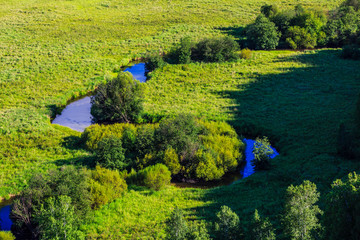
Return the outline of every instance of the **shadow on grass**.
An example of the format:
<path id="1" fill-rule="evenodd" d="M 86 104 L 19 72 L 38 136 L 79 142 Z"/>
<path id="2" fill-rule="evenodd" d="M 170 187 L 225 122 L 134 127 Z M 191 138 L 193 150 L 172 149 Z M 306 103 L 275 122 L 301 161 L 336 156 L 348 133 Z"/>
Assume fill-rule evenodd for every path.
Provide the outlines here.
<path id="1" fill-rule="evenodd" d="M 205 190 L 202 200 L 210 203 L 205 206 L 194 209 L 199 219 L 205 219 L 209 221 L 215 221 L 217 212 L 223 204 L 233 209 L 240 217 L 242 224 L 250 221 L 256 208 L 261 215 L 269 217 L 278 229 L 282 227 L 280 222 L 284 201 L 285 189 L 292 184 L 298 185 L 304 180 L 309 180 L 317 184 L 322 196 L 329 189 L 332 181 L 343 176 L 338 176 L 346 172 L 338 169 L 353 167 L 352 171 L 360 169 L 359 163 L 350 163 L 342 161 L 336 161 L 336 135 L 339 124 L 343 121 L 353 121 L 353 113 L 360 87 L 360 69 L 357 62 L 344 60 L 339 58 L 339 50 L 322 50 L 305 52 L 294 56 L 280 57 L 271 63 L 276 65 L 275 73 L 263 74 L 260 65 L 258 71 L 253 72 L 251 77 L 255 80 L 248 84 L 239 86 L 237 90 L 219 92 L 219 96 L 225 96 L 233 100 L 237 104 L 228 112 L 236 117 L 228 122 L 236 129 L 238 133 L 248 137 L 268 136 L 273 144 L 279 150 L 280 155 L 271 161 L 272 170 L 259 172 L 232 185 Z"/>

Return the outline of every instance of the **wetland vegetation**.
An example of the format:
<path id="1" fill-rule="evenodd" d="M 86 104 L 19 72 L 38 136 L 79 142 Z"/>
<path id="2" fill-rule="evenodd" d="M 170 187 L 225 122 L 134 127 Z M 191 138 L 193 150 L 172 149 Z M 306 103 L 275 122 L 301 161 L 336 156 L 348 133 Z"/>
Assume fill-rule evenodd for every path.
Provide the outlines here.
<path id="1" fill-rule="evenodd" d="M 360 67 L 358 59 L 360 28 L 359 0 L 241 1 L 218 0 L 172 1 L 101 1 L 97 0 L 69 1 L 2 1 L 0 11 L 0 195 L 4 200 L 17 195 L 12 205 L 13 234 L 20 238 L 47 239 L 110 239 L 356 239 L 359 235 L 359 186 L 360 154 L 359 113 Z M 148 57 L 148 82 L 133 84 L 142 87 L 141 107 L 132 117 L 101 119 L 105 114 L 97 108 L 99 122 L 110 122 L 115 124 L 90 126 L 83 133 L 49 122 L 69 101 L 90 92 L 105 90 L 108 85 L 125 76 L 127 83 L 134 82 L 130 75 L 119 73 L 122 67 L 133 60 Z M 276 158 L 269 158 L 270 150 L 254 151 L 256 173 L 233 184 L 209 189 L 191 188 L 178 188 L 169 184 L 171 180 L 218 180 L 227 172 L 238 171 L 243 159 L 245 139 L 267 136 L 257 144 L 263 147 L 270 141 L 280 153 Z M 0 232 L 0 239 L 14 239 L 10 232 Z M 95 97 L 93 101 L 107 104 L 106 100 Z"/>

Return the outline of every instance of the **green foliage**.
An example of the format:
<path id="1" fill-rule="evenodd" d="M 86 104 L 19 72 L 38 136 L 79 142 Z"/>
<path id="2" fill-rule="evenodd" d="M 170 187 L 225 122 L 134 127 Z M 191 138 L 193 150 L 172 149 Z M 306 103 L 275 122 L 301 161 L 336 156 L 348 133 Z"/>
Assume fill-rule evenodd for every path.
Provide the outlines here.
<path id="1" fill-rule="evenodd" d="M 262 137 L 264 138 L 256 138 L 253 148 L 254 159 L 253 159 L 251 164 L 253 165 L 256 170 L 262 170 L 269 169 L 270 167 L 270 157 L 274 152 L 269 141 L 267 137 Z"/>
<path id="2" fill-rule="evenodd" d="M 201 221 L 199 222 L 190 222 L 188 231 L 187 235 L 187 239 L 190 240 L 209 240 L 210 238 L 210 236 L 207 229 L 205 221 Z"/>
<path id="3" fill-rule="evenodd" d="M 249 47 L 256 50 L 263 49 L 267 50 L 271 49 L 275 49 L 278 45 L 279 41 L 279 34 L 276 27 L 274 23 L 272 22 L 262 14 L 260 14 L 256 19 L 254 23 L 251 24 L 246 27 L 246 35 Z"/>
<path id="4" fill-rule="evenodd" d="M 35 212 L 35 219 L 39 224 L 41 239 L 48 240 L 60 240 L 64 239 L 75 240 L 86 239 L 83 233 L 77 229 L 76 224 L 77 218 L 75 214 L 74 207 L 72 204 L 72 201 L 70 197 L 61 195 L 57 198 L 51 197 L 46 199 L 44 204 L 42 204 L 39 210 Z"/>
<path id="5" fill-rule="evenodd" d="M 243 59 L 250 59 L 252 57 L 252 53 L 250 49 L 246 48 L 244 50 L 243 48 L 240 52 L 240 58 Z"/>
<path id="6" fill-rule="evenodd" d="M 285 211 L 283 221 L 287 235 L 294 240 L 307 240 L 314 239 L 313 231 L 319 229 L 321 226 L 318 219 L 318 215 L 323 213 L 315 203 L 318 201 L 320 195 L 317 191 L 315 184 L 308 181 L 304 181 L 301 185 L 297 186 L 292 185 L 287 188 L 286 195 Z"/>
<path id="7" fill-rule="evenodd" d="M 176 209 L 171 213 L 170 218 L 166 221 L 167 226 L 166 227 L 167 239 L 172 240 L 183 240 L 187 239 L 186 236 L 188 233 L 188 226 L 184 217 L 183 214 L 182 210 L 178 208 L 174 208 Z"/>
<path id="8" fill-rule="evenodd" d="M 15 240 L 15 238 L 11 232 L 7 231 L 0 231 L 0 240 Z"/>
<path id="9" fill-rule="evenodd" d="M 180 64 L 187 64 L 191 62 L 191 51 L 193 44 L 191 41 L 192 40 L 188 37 L 185 37 L 180 40 L 180 44 L 179 45 L 175 52 L 175 63 Z"/>
<path id="10" fill-rule="evenodd" d="M 248 236 L 248 240 L 274 240 L 277 238 L 276 237 L 273 226 L 272 225 L 268 218 L 262 219 L 259 214 L 257 210 L 255 210 L 254 216 L 251 224 L 250 229 Z"/>
<path id="11" fill-rule="evenodd" d="M 346 45 L 355 44 L 357 36 L 360 31 L 360 11 L 355 11 L 352 6 L 344 6 L 337 9 L 330 14 L 329 20 L 324 30 L 327 36 L 328 46 L 333 47 L 341 47 Z"/>
<path id="12" fill-rule="evenodd" d="M 218 62 L 233 61 L 239 58 L 236 52 L 239 48 L 239 44 L 229 37 L 223 38 L 211 38 L 205 39 L 196 44 L 196 46 L 192 49 L 191 58 L 192 60 L 202 62 Z"/>
<path id="13" fill-rule="evenodd" d="M 295 49 L 314 48 L 316 45 L 316 40 L 317 42 L 316 35 L 315 35 L 310 34 L 305 28 L 302 28 L 298 26 L 294 26 L 288 28 L 286 36 L 286 41 L 290 48 Z"/>
<path id="14" fill-rule="evenodd" d="M 356 45 L 347 45 L 343 47 L 342 51 L 341 56 L 346 59 L 360 60 L 360 46 Z"/>
<path id="15" fill-rule="evenodd" d="M 278 13 L 278 9 L 276 5 L 269 5 L 265 4 L 267 5 L 263 5 L 260 10 L 263 15 L 268 18 L 273 16 L 277 14 Z"/>
<path id="16" fill-rule="evenodd" d="M 164 155 L 164 159 L 163 161 L 164 163 L 168 168 L 173 175 L 177 174 L 181 170 L 181 166 L 179 162 L 179 158 L 176 152 L 173 148 L 169 148 L 165 150 Z"/>
<path id="17" fill-rule="evenodd" d="M 166 63 L 165 62 L 163 59 L 163 57 L 158 53 L 154 53 L 152 54 L 147 56 L 146 59 L 145 67 L 147 72 L 151 72 L 158 68 L 160 68 L 164 67 Z"/>
<path id="18" fill-rule="evenodd" d="M 346 0 L 340 5 L 343 6 L 350 6 L 354 8 L 354 10 L 358 11 L 359 9 L 360 11 L 360 1 L 358 0 Z"/>
<path id="19" fill-rule="evenodd" d="M 116 169 L 120 171 L 124 169 L 129 166 L 129 164 L 128 159 L 125 159 L 125 153 L 124 155 L 125 150 L 123 149 L 121 139 L 117 137 L 111 135 L 103 138 L 99 141 L 98 146 L 95 151 L 96 160 L 97 164 L 98 164 L 106 168 L 112 169 Z"/>
<path id="20" fill-rule="evenodd" d="M 120 197 L 127 189 L 127 185 L 124 179 L 122 178 L 117 170 L 111 170 L 103 168 L 97 166 L 95 170 L 91 171 L 90 185 L 90 189 L 92 200 L 92 204 L 93 208 L 97 209 L 106 204 Z"/>
<path id="21" fill-rule="evenodd" d="M 126 72 L 120 72 L 117 77 L 111 80 L 107 83 L 100 84 L 91 98 L 91 112 L 96 122 L 122 122 L 131 123 L 136 122 L 140 119 L 143 109 L 143 87 L 139 81 L 133 78 L 131 74 Z"/>
<path id="22" fill-rule="evenodd" d="M 359 224 L 360 222 L 360 217 L 359 213 L 360 209 L 360 176 L 354 172 L 349 174 L 345 182 L 339 179 L 333 182 L 331 190 L 326 197 L 326 207 L 324 220 L 325 230 L 325 238 L 331 240 L 340 239 L 344 239 L 353 240 L 358 239 L 360 232 Z"/>
<path id="23" fill-rule="evenodd" d="M 215 223 L 215 228 L 217 235 L 218 239 L 227 239 L 232 240 L 237 239 L 239 238 L 241 233 L 240 228 L 240 221 L 238 215 L 232 211 L 229 207 L 225 206 L 222 206 L 219 212 L 216 213 L 217 220 Z"/>
<path id="24" fill-rule="evenodd" d="M 161 190 L 165 187 L 170 184 L 171 177 L 171 173 L 165 165 L 161 164 L 157 164 L 145 168 L 145 169 L 139 171 L 138 174 L 139 178 L 140 178 L 143 185 L 149 188 L 157 191 Z"/>

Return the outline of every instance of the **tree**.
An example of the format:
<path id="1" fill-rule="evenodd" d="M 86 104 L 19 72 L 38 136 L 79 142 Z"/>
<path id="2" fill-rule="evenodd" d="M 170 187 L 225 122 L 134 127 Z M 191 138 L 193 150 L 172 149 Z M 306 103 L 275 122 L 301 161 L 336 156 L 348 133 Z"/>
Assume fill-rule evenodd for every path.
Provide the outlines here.
<path id="1" fill-rule="evenodd" d="M 240 234 L 240 221 L 238 215 L 231 210 L 228 206 L 222 206 L 220 210 L 216 215 L 217 216 L 217 220 L 215 224 L 215 229 L 217 233 L 218 238 L 221 239 L 227 239 L 229 240 L 238 239 Z"/>
<path id="2" fill-rule="evenodd" d="M 360 235 L 360 176 L 354 172 L 349 174 L 345 182 L 339 179 L 333 182 L 331 191 L 329 193 L 326 197 L 326 207 L 324 217 L 325 239 L 332 240 L 342 239 L 353 240 L 358 240 Z"/>
<path id="3" fill-rule="evenodd" d="M 96 162 L 103 167 L 111 169 L 124 170 L 129 164 L 125 158 L 125 153 L 124 155 L 125 150 L 123 149 L 121 139 L 117 137 L 111 135 L 105 137 L 98 143 L 98 147 L 95 151 L 96 157 Z"/>
<path id="4" fill-rule="evenodd" d="M 138 172 L 139 176 L 142 180 L 144 185 L 149 188 L 157 191 L 162 189 L 166 186 L 170 184 L 171 178 L 171 173 L 165 165 L 161 164 L 157 164 L 148 167 Z"/>
<path id="5" fill-rule="evenodd" d="M 146 57 L 146 61 L 145 66 L 147 72 L 151 72 L 155 70 L 157 68 L 161 68 L 165 66 L 166 64 L 161 55 L 157 53 L 152 53 L 154 54 L 151 54 Z"/>
<path id="6" fill-rule="evenodd" d="M 188 227 L 185 218 L 184 218 L 182 210 L 176 207 L 169 218 L 166 223 L 167 223 L 166 227 L 167 239 L 172 240 L 185 240 L 188 232 Z"/>
<path id="7" fill-rule="evenodd" d="M 283 219 L 283 221 L 287 235 L 293 240 L 307 240 L 314 239 L 312 235 L 312 231 L 321 228 L 318 219 L 318 215 L 323 213 L 315 203 L 318 201 L 320 195 L 317 191 L 315 184 L 308 181 L 304 181 L 301 185 L 297 186 L 292 185 L 287 188 L 286 194 L 285 213 Z"/>
<path id="8" fill-rule="evenodd" d="M 111 170 L 103 168 L 97 166 L 95 170 L 91 171 L 90 187 L 89 185 L 92 198 L 92 207 L 96 209 L 100 208 L 101 206 L 106 204 L 120 197 L 127 189 L 127 185 L 124 179 L 122 178 L 117 170 Z"/>
<path id="9" fill-rule="evenodd" d="M 46 200 L 45 204 L 41 204 L 41 208 L 35 212 L 35 219 L 39 224 L 41 239 L 58 240 L 64 240 L 68 239 L 70 240 L 85 239 L 84 234 L 78 230 L 77 225 L 77 221 L 74 209 L 74 207 L 71 203 L 71 198 L 67 196 L 60 196 L 56 198 L 51 197 Z"/>
<path id="10" fill-rule="evenodd" d="M 247 41 L 249 45 L 250 48 L 257 49 L 274 49 L 278 46 L 279 40 L 279 34 L 276 27 L 274 23 L 272 22 L 262 14 L 260 14 L 256 19 L 254 23 L 247 26 L 246 31 Z"/>
<path id="11" fill-rule="evenodd" d="M 290 48 L 295 49 L 300 49 L 313 48 L 315 47 L 317 43 L 317 39 L 315 34 L 311 34 L 304 28 L 297 26 L 292 26 L 294 27 L 289 27 L 286 34 L 286 41 Z"/>
<path id="12" fill-rule="evenodd" d="M 173 148 L 169 147 L 171 148 L 166 149 L 166 150 L 164 153 L 164 163 L 169 169 L 173 175 L 177 174 L 181 170 L 181 166 L 179 162 L 179 158 L 176 152 Z"/>
<path id="13" fill-rule="evenodd" d="M 257 210 L 255 210 L 254 217 L 252 221 L 251 228 L 250 226 L 249 240 L 275 240 L 276 236 L 272 225 L 268 218 L 264 219 L 261 218 Z"/>
<path id="14" fill-rule="evenodd" d="M 140 82 L 134 79 L 130 73 L 126 72 L 120 72 L 117 77 L 105 84 L 101 84 L 96 90 L 94 95 L 91 98 L 91 112 L 96 122 L 128 122 L 126 123 L 136 122 L 140 119 L 143 109 L 143 88 Z"/>
<path id="15" fill-rule="evenodd" d="M 274 152 L 267 137 L 262 137 L 264 138 L 256 138 L 256 140 L 253 147 L 253 153 L 255 158 L 252 161 L 252 165 L 254 166 L 255 170 L 261 170 L 268 169 L 270 166 L 270 157 Z"/>
<path id="16" fill-rule="evenodd" d="M 268 18 L 273 16 L 277 14 L 278 10 L 277 6 L 275 5 L 266 5 L 268 4 L 261 6 L 261 13 Z"/>
<path id="17" fill-rule="evenodd" d="M 206 223 L 203 221 L 202 221 L 198 223 L 196 222 L 192 222 L 189 226 L 189 228 L 187 236 L 187 240 L 209 240 L 210 238 L 210 236 L 206 227 Z"/>

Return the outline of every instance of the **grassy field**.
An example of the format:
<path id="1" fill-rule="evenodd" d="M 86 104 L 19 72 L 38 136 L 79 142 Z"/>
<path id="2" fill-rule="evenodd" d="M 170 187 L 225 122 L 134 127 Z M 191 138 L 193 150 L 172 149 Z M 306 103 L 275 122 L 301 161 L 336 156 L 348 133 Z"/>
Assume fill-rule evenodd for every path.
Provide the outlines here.
<path id="1" fill-rule="evenodd" d="M 286 51 L 254 52 L 252 59 L 233 63 L 209 64 L 169 65 L 155 71 L 147 85 L 146 112 L 150 114 L 172 115 L 181 112 L 190 112 L 205 118 L 228 121 L 242 134 L 246 136 L 268 135 L 281 154 L 273 160 L 274 167 L 269 172 L 260 172 L 233 185 L 209 190 L 177 189 L 173 187 L 158 193 L 135 189 L 129 192 L 122 198 L 96 212 L 83 227 L 91 237 L 114 238 L 162 238 L 165 218 L 176 205 L 185 209 L 189 218 L 213 220 L 215 213 L 223 203 L 234 209 L 243 221 L 248 221 L 255 208 L 278 224 L 284 190 L 290 184 L 296 184 L 307 178 L 316 183 L 323 194 L 334 179 L 345 176 L 348 172 L 360 169 L 360 163 L 340 159 L 336 154 L 336 136 L 339 123 L 352 121 L 357 97 L 360 87 L 360 71 L 359 62 L 339 59 L 339 50 L 326 50 L 300 52 Z M 341 1 L 312 0 L 254 1 L 205 0 L 185 1 L 146 1 L 134 0 L 103 1 L 94 0 L 72 1 L 0 1 L 0 196 L 4 197 L 17 193 L 26 186 L 27 180 L 35 170 L 42 171 L 66 164 L 82 165 L 91 156 L 84 150 L 75 146 L 80 134 L 60 126 L 50 124 L 50 116 L 68 101 L 93 89 L 117 68 L 149 50 L 167 50 L 182 37 L 188 36 L 198 40 L 205 37 L 233 34 L 236 29 L 253 20 L 264 3 L 276 3 L 283 8 L 301 3 L 310 8 L 330 9 Z"/>

